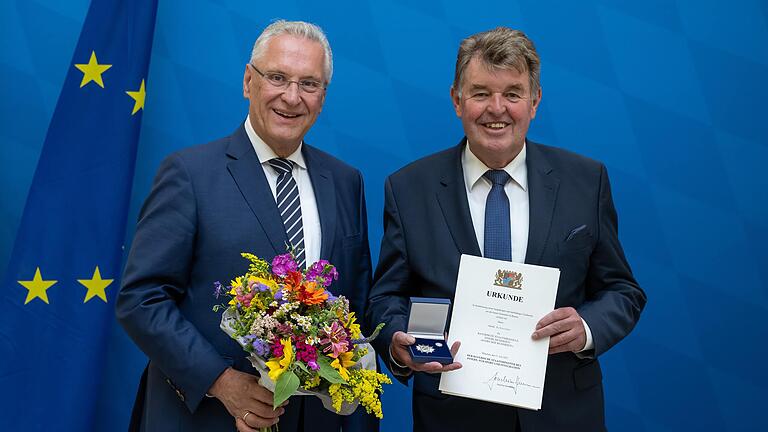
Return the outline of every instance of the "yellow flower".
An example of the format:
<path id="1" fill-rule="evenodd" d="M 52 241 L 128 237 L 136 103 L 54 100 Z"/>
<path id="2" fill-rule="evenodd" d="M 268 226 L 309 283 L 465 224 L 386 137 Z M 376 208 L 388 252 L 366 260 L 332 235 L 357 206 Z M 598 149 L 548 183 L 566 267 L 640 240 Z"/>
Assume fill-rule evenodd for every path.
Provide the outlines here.
<path id="1" fill-rule="evenodd" d="M 281 343 L 283 346 L 283 356 L 279 358 L 272 357 L 266 364 L 270 370 L 268 374 L 271 379 L 275 381 L 286 371 L 293 361 L 293 350 L 290 338 L 286 339 L 282 339 Z"/>
<path id="2" fill-rule="evenodd" d="M 359 324 L 354 323 L 349 326 L 349 327 L 351 334 L 352 339 L 357 339 L 361 337 L 361 333 L 360 326 Z"/>
<path id="3" fill-rule="evenodd" d="M 276 283 L 272 280 L 260 277 L 253 277 L 253 276 L 249 278 L 249 282 L 254 281 L 262 284 L 270 288 L 271 292 L 274 294 L 278 287 Z"/>
<path id="4" fill-rule="evenodd" d="M 356 323 L 355 312 L 350 312 L 345 321 L 342 310 L 337 310 L 337 316 L 342 323 L 344 327 L 350 330 L 350 337 L 353 339 L 357 339 L 361 337 L 360 325 Z"/>
<path id="5" fill-rule="evenodd" d="M 231 287 L 232 285 L 232 290 L 230 291 L 231 295 L 235 293 L 235 289 L 236 287 L 240 287 L 244 286 L 242 284 L 243 276 L 239 276 L 230 282 Z"/>
<path id="6" fill-rule="evenodd" d="M 310 378 L 306 381 L 304 385 L 304 389 L 308 390 L 312 388 L 316 387 L 320 384 L 321 380 L 319 375 L 314 375 L 314 376 Z"/>
<path id="7" fill-rule="evenodd" d="M 228 293 L 232 298 L 230 300 L 228 304 L 231 306 L 235 305 L 236 301 L 235 297 L 237 294 L 235 288 L 234 288 L 236 281 L 231 281 L 231 285 L 232 287 Z"/>
<path id="8" fill-rule="evenodd" d="M 338 370 L 339 373 L 344 380 L 349 380 L 349 374 L 347 368 L 352 366 L 356 363 L 352 360 L 353 352 L 348 351 L 340 354 L 332 363 L 331 361 L 331 366 Z"/>
<path id="9" fill-rule="evenodd" d="M 342 388 L 340 384 L 331 384 L 329 388 L 329 394 L 332 400 L 332 405 L 338 414 L 340 412 L 341 408 L 344 398 L 344 390 L 347 389 Z"/>
<path id="10" fill-rule="evenodd" d="M 374 370 L 355 369 L 351 371 L 349 383 L 353 397 L 358 400 L 368 413 L 372 414 L 380 419 L 383 418 L 383 414 L 379 395 L 382 391 L 382 383 L 390 384 L 391 382 L 385 374 L 378 373 Z"/>

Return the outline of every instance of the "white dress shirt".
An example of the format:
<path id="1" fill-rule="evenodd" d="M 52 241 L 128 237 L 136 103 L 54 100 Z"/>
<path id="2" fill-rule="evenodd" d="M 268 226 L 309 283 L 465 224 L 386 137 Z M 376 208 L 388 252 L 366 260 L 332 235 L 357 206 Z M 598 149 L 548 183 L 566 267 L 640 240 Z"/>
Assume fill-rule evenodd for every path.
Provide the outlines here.
<path id="1" fill-rule="evenodd" d="M 292 174 L 297 184 L 301 208 L 306 262 L 308 267 L 320 259 L 321 237 L 320 221 L 314 191 L 305 161 L 301 152 L 303 143 L 294 152 L 286 158 L 294 163 Z M 276 200 L 276 191 L 278 174 L 267 161 L 280 157 L 257 135 L 250 122 L 250 115 L 245 122 L 245 130 L 256 153 L 269 185 L 273 196 Z"/>
<path id="2" fill-rule="evenodd" d="M 526 157 L 526 143 L 522 150 L 508 165 L 503 168 L 511 177 L 504 189 L 510 204 L 511 256 L 513 262 L 524 263 L 526 255 L 529 231 L 529 202 Z M 490 168 L 477 158 L 472 152 L 467 142 L 462 157 L 462 162 L 465 184 L 473 226 L 480 251 L 484 254 L 484 228 L 486 200 L 492 186 L 491 182 L 483 176 Z M 582 318 L 585 329 L 586 337 L 586 344 L 580 352 L 593 349 L 593 340 L 590 328 Z"/>
<path id="3" fill-rule="evenodd" d="M 526 257 L 529 226 L 529 206 L 526 155 L 526 145 L 512 162 L 502 169 L 510 175 L 511 180 L 507 182 L 504 189 L 510 203 L 511 255 L 513 262 L 523 263 Z M 462 160 L 465 184 L 473 226 L 480 251 L 484 253 L 484 231 L 486 200 L 492 186 L 491 182 L 483 176 L 490 169 L 472 153 L 471 149 L 466 145 L 463 153 Z"/>

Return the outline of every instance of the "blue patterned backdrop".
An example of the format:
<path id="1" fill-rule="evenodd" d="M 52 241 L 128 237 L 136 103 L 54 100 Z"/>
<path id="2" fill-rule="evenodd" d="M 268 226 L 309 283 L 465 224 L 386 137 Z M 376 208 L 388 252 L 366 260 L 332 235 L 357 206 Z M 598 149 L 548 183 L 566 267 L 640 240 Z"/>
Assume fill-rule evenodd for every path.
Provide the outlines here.
<path id="1" fill-rule="evenodd" d="M 274 17 L 315 21 L 327 31 L 335 55 L 335 72 L 323 112 L 306 140 L 362 169 L 366 180 L 372 252 L 378 256 L 385 176 L 413 159 L 455 144 L 463 133 L 448 96 L 458 44 L 463 37 L 501 24 L 524 30 L 537 44 L 542 60 L 543 104 L 529 134 L 536 141 L 568 148 L 607 163 L 620 219 L 620 236 L 637 277 L 650 299 L 637 330 L 603 357 L 608 429 L 621 431 L 756 430 L 764 421 L 768 368 L 763 365 L 768 341 L 768 251 L 768 208 L 764 194 L 768 186 L 768 123 L 763 106 L 768 97 L 768 5 L 763 1 L 593 1 L 571 2 L 527 1 L 357 1 L 353 2 L 166 0 L 159 5 L 129 222 L 131 228 L 161 158 L 174 150 L 229 134 L 245 119 L 247 104 L 242 98 L 242 73 L 255 37 Z M 88 6 L 88 0 L 3 0 L 0 4 L 0 278 L 5 270 L 46 131 Z M 124 429 L 145 358 L 114 325 L 95 430 Z M 383 431 L 400 431 L 410 426 L 410 397 L 406 388 L 394 383 L 385 392 Z M 0 401 L 12 397 L 13 389 L 4 389 Z"/>

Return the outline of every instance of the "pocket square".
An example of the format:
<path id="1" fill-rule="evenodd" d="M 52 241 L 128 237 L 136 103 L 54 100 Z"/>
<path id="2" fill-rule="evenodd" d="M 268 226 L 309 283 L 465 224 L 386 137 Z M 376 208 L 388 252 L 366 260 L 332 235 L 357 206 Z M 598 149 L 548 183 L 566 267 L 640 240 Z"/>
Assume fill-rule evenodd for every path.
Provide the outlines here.
<path id="1" fill-rule="evenodd" d="M 575 235 L 584 230 L 588 227 L 584 224 L 582 225 L 577 227 L 572 230 L 568 235 L 565 241 L 567 242 L 568 241 L 572 239 Z"/>

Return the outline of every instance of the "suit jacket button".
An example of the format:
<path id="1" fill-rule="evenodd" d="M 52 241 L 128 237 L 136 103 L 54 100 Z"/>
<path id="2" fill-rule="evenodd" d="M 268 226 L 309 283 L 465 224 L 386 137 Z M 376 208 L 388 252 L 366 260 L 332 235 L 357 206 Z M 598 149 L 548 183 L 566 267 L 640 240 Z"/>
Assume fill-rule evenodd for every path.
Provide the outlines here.
<path id="1" fill-rule="evenodd" d="M 176 393 L 180 400 L 183 402 L 185 401 L 185 398 L 182 392 L 178 389 L 176 389 Z"/>

